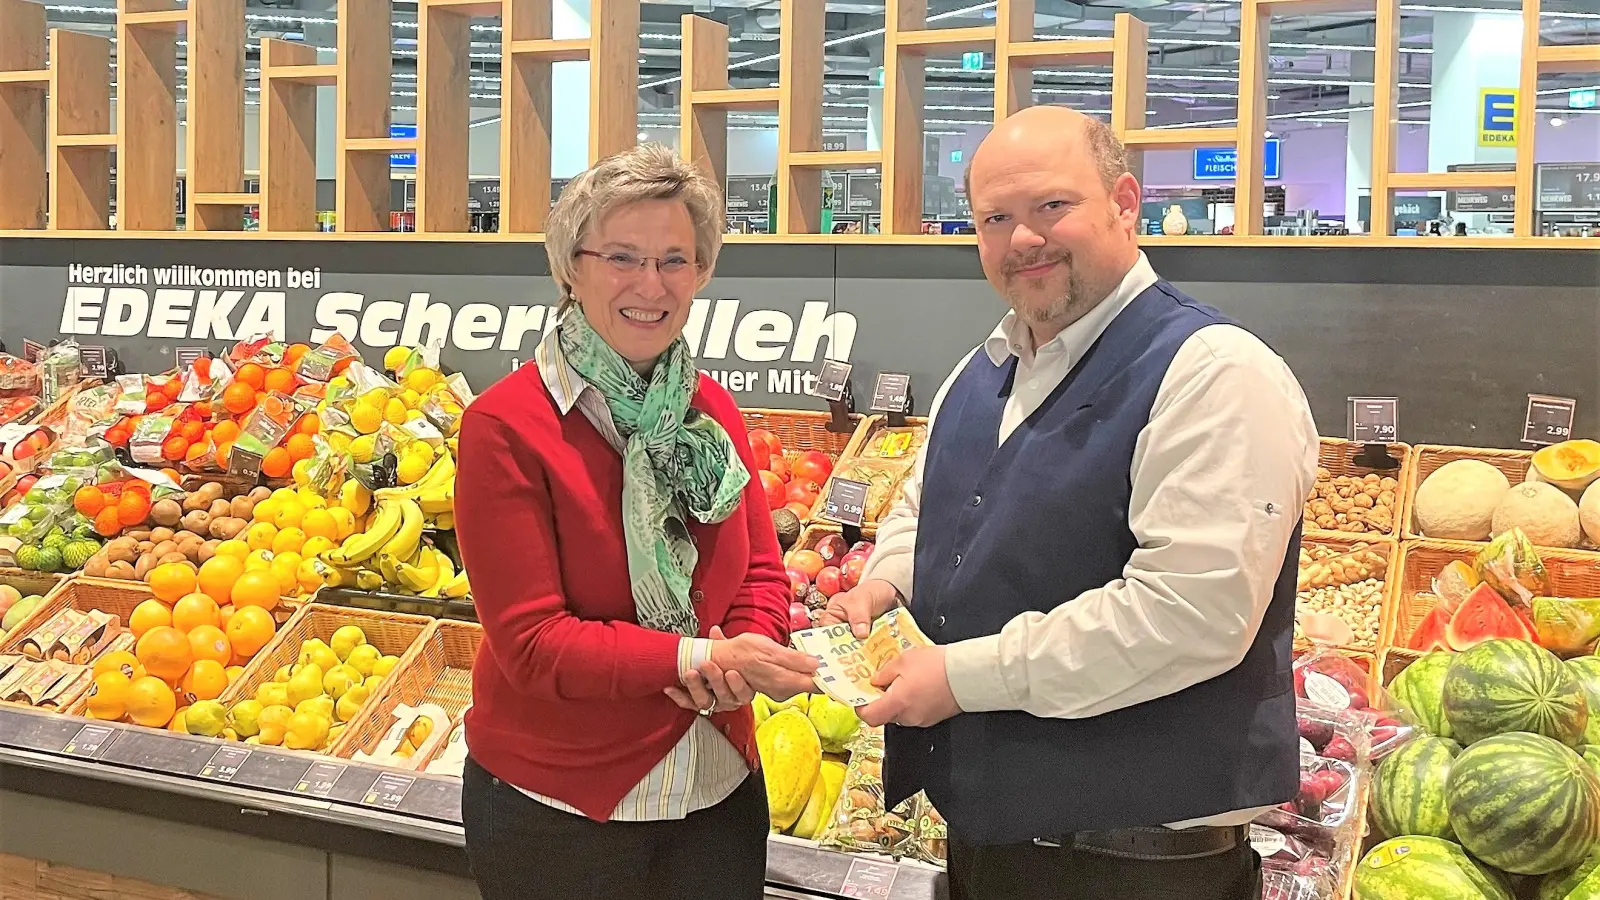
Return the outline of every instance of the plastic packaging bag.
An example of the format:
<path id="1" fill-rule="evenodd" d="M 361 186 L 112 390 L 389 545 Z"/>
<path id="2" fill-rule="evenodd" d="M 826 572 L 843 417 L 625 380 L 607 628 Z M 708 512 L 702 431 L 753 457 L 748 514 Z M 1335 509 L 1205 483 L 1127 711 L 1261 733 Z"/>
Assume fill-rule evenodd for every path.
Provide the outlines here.
<path id="1" fill-rule="evenodd" d="M 139 420 L 128 444 L 131 457 L 135 462 L 150 465 L 164 465 L 165 461 L 162 452 L 162 445 L 170 434 L 176 420 L 173 416 L 159 415 L 146 415 Z"/>
<path id="2" fill-rule="evenodd" d="M 851 755 L 840 794 L 827 827 L 819 839 L 821 846 L 885 854 L 898 858 L 906 854 L 912 834 L 912 797 L 891 812 L 884 809 L 882 774 L 883 746 L 881 729 L 863 728 L 851 746 Z"/>
<path id="3" fill-rule="evenodd" d="M 1513 528 L 1492 540 L 1475 558 L 1474 567 L 1481 580 L 1496 590 L 1514 607 L 1527 607 L 1534 596 L 1548 596 L 1551 592 L 1548 572 L 1531 541 L 1520 528 Z"/>
<path id="4" fill-rule="evenodd" d="M 285 440 L 292 423 L 298 419 L 299 413 L 297 404 L 289 396 L 272 391 L 250 413 L 234 443 L 229 459 L 229 473 L 234 474 L 253 475 L 258 473 L 267 454 Z"/>
<path id="5" fill-rule="evenodd" d="M 1432 580 L 1432 591 L 1439 599 L 1439 604 L 1450 614 L 1465 601 L 1482 580 L 1472 566 L 1461 560 L 1455 560 L 1445 566 Z"/>
<path id="6" fill-rule="evenodd" d="M 1562 656 L 1574 656 L 1588 653 L 1600 636 L 1600 598 L 1568 598 L 1534 597 L 1531 602 L 1531 615 L 1540 645 Z"/>
<path id="7" fill-rule="evenodd" d="M 1346 736 L 1346 742 L 1326 745 L 1313 740 L 1314 752 L 1353 762 L 1375 760 L 1391 752 L 1409 738 L 1414 727 L 1394 712 L 1376 708 L 1369 694 L 1369 673 L 1350 657 L 1332 649 L 1318 648 L 1301 656 L 1294 662 L 1294 681 L 1302 735 L 1306 737 L 1307 721 L 1324 723 L 1327 727 L 1315 728 L 1318 734 L 1328 732 L 1328 741 L 1341 734 Z"/>
<path id="8" fill-rule="evenodd" d="M 948 827 L 943 817 L 922 791 L 912 797 L 912 837 L 907 843 L 907 856 L 942 867 L 947 864 L 948 848 Z"/>
<path id="9" fill-rule="evenodd" d="M 326 383 L 334 377 L 341 361 L 358 358 L 358 354 L 348 340 L 341 334 L 335 333 L 320 345 L 303 354 L 294 373 L 303 380 Z"/>
<path id="10" fill-rule="evenodd" d="M 31 397 L 39 396 L 42 390 L 41 375 L 38 367 L 32 362 L 0 352 L 0 398 Z"/>

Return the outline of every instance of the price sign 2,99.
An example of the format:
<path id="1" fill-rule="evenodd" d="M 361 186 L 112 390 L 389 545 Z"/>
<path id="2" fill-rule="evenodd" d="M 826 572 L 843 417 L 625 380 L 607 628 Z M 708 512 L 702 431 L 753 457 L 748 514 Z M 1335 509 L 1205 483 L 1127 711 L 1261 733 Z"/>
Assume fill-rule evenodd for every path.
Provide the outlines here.
<path id="1" fill-rule="evenodd" d="M 1575 399 L 1536 394 L 1529 394 L 1523 442 L 1536 445 L 1549 445 L 1568 440 L 1571 436 L 1575 412 Z"/>

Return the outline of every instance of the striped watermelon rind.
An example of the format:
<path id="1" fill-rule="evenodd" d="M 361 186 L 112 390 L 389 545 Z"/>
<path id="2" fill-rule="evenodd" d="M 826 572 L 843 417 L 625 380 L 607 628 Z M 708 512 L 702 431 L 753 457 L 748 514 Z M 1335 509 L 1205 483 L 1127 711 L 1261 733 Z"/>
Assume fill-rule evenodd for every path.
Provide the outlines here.
<path id="1" fill-rule="evenodd" d="M 1446 801 L 1452 825 L 1462 845 L 1481 861 L 1511 873 L 1539 876 L 1577 864 L 1593 851 L 1600 840 L 1600 781 L 1588 763 L 1572 749 L 1541 735 L 1520 732 L 1489 737 L 1470 746 L 1454 760 L 1446 785 Z"/>
<path id="2" fill-rule="evenodd" d="M 1600 900 L 1600 854 L 1591 854 L 1576 867 L 1546 875 L 1540 882 L 1533 900 Z"/>
<path id="3" fill-rule="evenodd" d="M 1590 708 L 1591 713 L 1582 738 L 1583 744 L 1600 744 L 1600 657 L 1585 656 L 1567 660 L 1565 664 L 1568 670 L 1573 674 L 1585 696 Z"/>
<path id="4" fill-rule="evenodd" d="M 1413 740 L 1385 758 L 1378 767 L 1372 799 L 1373 823 L 1380 833 L 1386 836 L 1424 835 L 1450 840 L 1455 838 L 1446 802 L 1446 786 L 1453 761 L 1463 751 L 1459 743 L 1447 738 L 1424 736 Z"/>
<path id="5" fill-rule="evenodd" d="M 1421 729 L 1439 737 L 1448 738 L 1454 736 L 1443 710 L 1443 684 L 1454 654 L 1449 652 L 1440 651 L 1427 654 L 1411 663 L 1390 683 L 1388 690 L 1392 699 Z"/>
<path id="6" fill-rule="evenodd" d="M 1372 849 L 1358 864 L 1354 878 L 1354 900 L 1511 900 L 1511 895 L 1491 874 L 1474 861 L 1455 843 L 1427 836 L 1405 836 L 1384 841 Z"/>
<path id="7" fill-rule="evenodd" d="M 1443 691 L 1443 709 L 1455 738 L 1465 745 L 1499 734 L 1524 731 L 1543 735 L 1570 746 L 1579 745 L 1590 717 L 1588 703 L 1577 680 L 1557 656 L 1527 641 L 1495 638 L 1455 655 L 1445 676 Z"/>
<path id="8" fill-rule="evenodd" d="M 1593 771 L 1600 777 L 1600 745 L 1594 745 L 1586 744 L 1579 747 L 1578 751 L 1585 761 L 1589 763 Z"/>

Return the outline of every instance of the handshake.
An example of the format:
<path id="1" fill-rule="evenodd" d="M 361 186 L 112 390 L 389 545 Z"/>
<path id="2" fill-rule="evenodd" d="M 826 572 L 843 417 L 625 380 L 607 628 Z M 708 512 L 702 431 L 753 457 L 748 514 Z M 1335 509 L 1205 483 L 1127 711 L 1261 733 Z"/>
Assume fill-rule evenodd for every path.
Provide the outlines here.
<path id="1" fill-rule="evenodd" d="M 819 666 L 815 658 L 760 635 L 745 633 L 728 639 L 717 626 L 709 632 L 712 642 L 711 658 L 686 675 L 682 687 L 665 688 L 665 692 L 679 707 L 706 714 L 738 708 L 749 704 L 758 691 L 779 701 L 815 690 L 813 677 Z M 858 637 L 866 637 L 874 620 L 899 602 L 896 590 L 886 582 L 874 580 L 833 596 L 820 616 L 820 624 L 850 623 Z"/>

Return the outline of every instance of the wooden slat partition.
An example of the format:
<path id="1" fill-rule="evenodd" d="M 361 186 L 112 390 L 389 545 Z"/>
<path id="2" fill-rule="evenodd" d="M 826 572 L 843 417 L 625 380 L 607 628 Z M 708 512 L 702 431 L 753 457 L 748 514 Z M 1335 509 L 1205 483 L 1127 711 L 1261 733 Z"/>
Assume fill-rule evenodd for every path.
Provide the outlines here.
<path id="1" fill-rule="evenodd" d="M 44 5 L 25 0 L 0 0 L 0 79 L 5 79 L 0 85 L 0 229 L 40 229 L 45 225 L 47 136 L 46 107 L 46 21 Z"/>
<path id="2" fill-rule="evenodd" d="M 777 166 L 777 233 L 781 235 L 815 233 L 821 228 L 821 168 L 797 163 L 797 154 L 821 152 L 824 42 L 824 4 L 788 1 L 780 8 L 779 112 Z"/>
<path id="3" fill-rule="evenodd" d="M 51 128 L 51 176 L 49 180 L 49 228 L 68 231 L 105 230 L 109 229 L 111 152 L 117 140 L 110 136 L 112 125 L 110 78 L 111 41 L 106 38 L 55 28 L 50 33 L 51 55 L 49 97 Z M 92 137 L 96 143 L 74 142 L 73 137 Z M 169 193 L 166 208 L 171 211 L 174 205 Z"/>
<path id="4" fill-rule="evenodd" d="M 428 165 L 418 167 L 416 186 L 417 230 L 429 232 L 466 232 L 469 226 L 467 203 L 469 122 L 470 22 L 474 7 L 450 3 L 445 0 L 421 0 L 418 9 L 418 87 L 417 112 L 419 159 L 427 159 Z"/>
<path id="5" fill-rule="evenodd" d="M 727 177 L 727 101 L 744 92 L 729 90 L 728 67 L 728 30 L 726 25 L 698 15 L 684 15 L 681 19 L 681 62 L 680 148 L 683 158 L 699 167 L 721 188 L 725 189 Z"/>
<path id="6" fill-rule="evenodd" d="M 336 226 L 340 232 L 386 232 L 390 230 L 390 180 L 389 141 L 392 46 L 389 0 L 338 0 L 338 104 L 335 149 L 337 163 Z"/>
<path id="7" fill-rule="evenodd" d="M 926 72 L 925 52 L 941 46 L 928 38 L 937 34 L 927 26 L 928 0 L 886 0 L 884 46 L 884 72 L 881 139 L 881 231 L 894 234 L 913 234 L 921 232 L 924 128 L 922 118 Z M 972 46 L 964 29 L 959 49 Z M 989 42 L 993 42 L 993 30 L 988 31 Z"/>
<path id="8" fill-rule="evenodd" d="M 177 13 L 181 9 L 162 0 L 118 0 L 117 93 L 116 115 L 117 155 L 117 228 L 121 231 L 172 231 L 176 225 L 175 197 L 177 173 L 177 96 L 176 73 L 178 33 L 164 14 L 157 22 L 140 23 L 138 13 Z"/>
<path id="9" fill-rule="evenodd" d="M 1522 0 L 1523 35 L 1516 121 L 1517 135 L 1513 234 L 1520 237 L 1535 236 L 1537 192 L 1536 172 L 1537 94 L 1540 73 L 1567 73 L 1600 72 L 1600 44 L 1557 45 L 1543 46 L 1540 40 L 1540 23 L 1543 0 Z"/>
<path id="10" fill-rule="evenodd" d="M 244 185 L 244 100 L 245 35 L 244 0 L 195 0 L 189 13 L 187 58 L 189 66 L 186 141 L 187 225 L 193 231 L 243 231 L 244 204 L 239 202 Z"/>
<path id="11" fill-rule="evenodd" d="M 265 37 L 261 42 L 261 87 L 259 139 L 260 198 L 259 225 L 261 231 L 302 232 L 318 231 L 316 200 L 316 87 L 323 82 L 337 83 L 337 68 L 317 65 L 317 49 L 310 45 Z"/>

